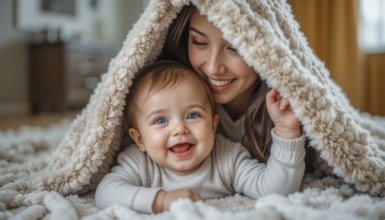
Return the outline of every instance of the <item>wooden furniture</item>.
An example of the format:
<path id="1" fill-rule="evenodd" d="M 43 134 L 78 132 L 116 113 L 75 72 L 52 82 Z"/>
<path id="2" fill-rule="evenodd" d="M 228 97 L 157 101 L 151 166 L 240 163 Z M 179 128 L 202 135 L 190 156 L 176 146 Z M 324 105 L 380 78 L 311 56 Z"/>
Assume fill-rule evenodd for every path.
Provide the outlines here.
<path id="1" fill-rule="evenodd" d="M 29 61 L 30 71 L 29 76 L 30 108 L 32 113 L 36 113 L 44 111 L 58 111 L 63 112 L 68 110 L 79 109 L 83 108 L 87 103 L 96 85 L 99 81 L 101 75 L 107 71 L 108 65 L 112 57 L 116 56 L 117 50 L 108 47 L 83 45 L 78 44 L 59 42 L 52 43 L 45 42 L 45 43 L 29 44 Z"/>
<path id="2" fill-rule="evenodd" d="M 66 86 L 65 81 L 65 61 L 64 44 L 59 42 L 50 44 L 49 43 L 33 44 L 29 45 L 29 87 L 30 107 L 31 113 L 36 113 L 40 111 L 55 110 L 64 111 L 67 107 L 65 89 Z"/>

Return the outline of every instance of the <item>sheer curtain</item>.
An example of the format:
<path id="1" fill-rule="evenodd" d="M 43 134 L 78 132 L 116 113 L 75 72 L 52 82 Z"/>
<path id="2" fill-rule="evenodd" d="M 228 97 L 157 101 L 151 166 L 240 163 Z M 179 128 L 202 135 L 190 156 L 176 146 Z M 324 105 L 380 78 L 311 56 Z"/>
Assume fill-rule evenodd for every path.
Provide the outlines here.
<path id="1" fill-rule="evenodd" d="M 361 47 L 364 51 L 373 52 L 385 52 L 385 0 L 359 0 L 359 38 Z"/>
<path id="2" fill-rule="evenodd" d="M 385 116 L 385 101 L 384 103 L 385 91 L 384 87 L 385 85 L 385 0 L 359 0 L 359 38 L 361 47 L 366 55 L 366 74 L 369 80 L 368 93 L 369 94 L 368 101 L 368 107 L 371 113 Z"/>
<path id="3" fill-rule="evenodd" d="M 287 0 L 292 7 L 293 12 L 301 28 L 308 40 L 310 45 L 319 58 L 323 61 L 330 72 L 331 77 L 341 86 L 343 90 L 350 100 L 353 106 L 362 111 L 368 111 L 368 77 L 363 74 L 365 72 L 364 57 L 360 49 L 358 41 L 358 0 Z"/>

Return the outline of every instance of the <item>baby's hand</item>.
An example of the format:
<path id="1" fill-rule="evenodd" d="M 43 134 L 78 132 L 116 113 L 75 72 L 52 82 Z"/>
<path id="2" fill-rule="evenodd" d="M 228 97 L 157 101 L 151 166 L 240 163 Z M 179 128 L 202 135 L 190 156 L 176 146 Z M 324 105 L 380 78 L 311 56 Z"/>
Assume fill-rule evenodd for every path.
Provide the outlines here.
<path id="1" fill-rule="evenodd" d="M 169 210 L 171 203 L 175 200 L 181 198 L 188 198 L 192 200 L 193 201 L 197 201 L 201 199 L 200 194 L 197 192 L 191 189 L 187 188 L 176 189 L 178 190 L 169 191 L 167 192 L 163 190 L 159 191 L 156 197 L 153 205 L 153 209 L 155 213 L 160 212 L 167 210 Z"/>
<path id="2" fill-rule="evenodd" d="M 266 98 L 266 103 L 269 114 L 271 118 L 275 125 L 275 131 L 276 135 L 286 139 L 293 139 L 297 138 L 301 136 L 300 126 L 300 122 L 292 110 L 289 102 L 281 97 L 279 93 L 276 89 L 272 89 L 267 93 Z"/>

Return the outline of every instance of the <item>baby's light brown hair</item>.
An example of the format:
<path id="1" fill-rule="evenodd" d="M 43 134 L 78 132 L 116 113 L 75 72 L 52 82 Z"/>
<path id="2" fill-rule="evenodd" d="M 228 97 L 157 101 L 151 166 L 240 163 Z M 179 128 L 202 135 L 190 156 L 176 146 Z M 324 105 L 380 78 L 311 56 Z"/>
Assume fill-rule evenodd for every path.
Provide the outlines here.
<path id="1" fill-rule="evenodd" d="M 213 117 L 215 114 L 215 108 L 214 99 L 211 91 L 204 78 L 192 69 L 176 61 L 168 60 L 161 60 L 146 66 L 139 71 L 134 78 L 126 99 L 127 107 L 127 111 L 128 127 L 137 128 L 135 117 L 136 106 L 141 104 L 136 101 L 138 94 L 145 92 L 145 99 L 149 98 L 153 94 L 167 89 L 173 88 L 186 79 L 190 83 L 195 83 L 201 87 L 206 95 L 211 107 Z"/>

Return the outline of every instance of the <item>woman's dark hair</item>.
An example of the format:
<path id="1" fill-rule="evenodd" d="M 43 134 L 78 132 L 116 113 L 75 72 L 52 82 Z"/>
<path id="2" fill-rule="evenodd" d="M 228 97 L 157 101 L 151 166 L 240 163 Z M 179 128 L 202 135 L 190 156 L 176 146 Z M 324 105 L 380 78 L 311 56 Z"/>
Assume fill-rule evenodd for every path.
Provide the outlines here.
<path id="1" fill-rule="evenodd" d="M 179 13 L 174 21 L 170 24 L 168 33 L 166 39 L 165 44 L 161 53 L 157 59 L 168 59 L 177 60 L 182 63 L 190 67 L 192 66 L 189 61 L 188 52 L 188 36 L 190 19 L 195 9 L 195 7 L 191 5 L 184 7 Z"/>

